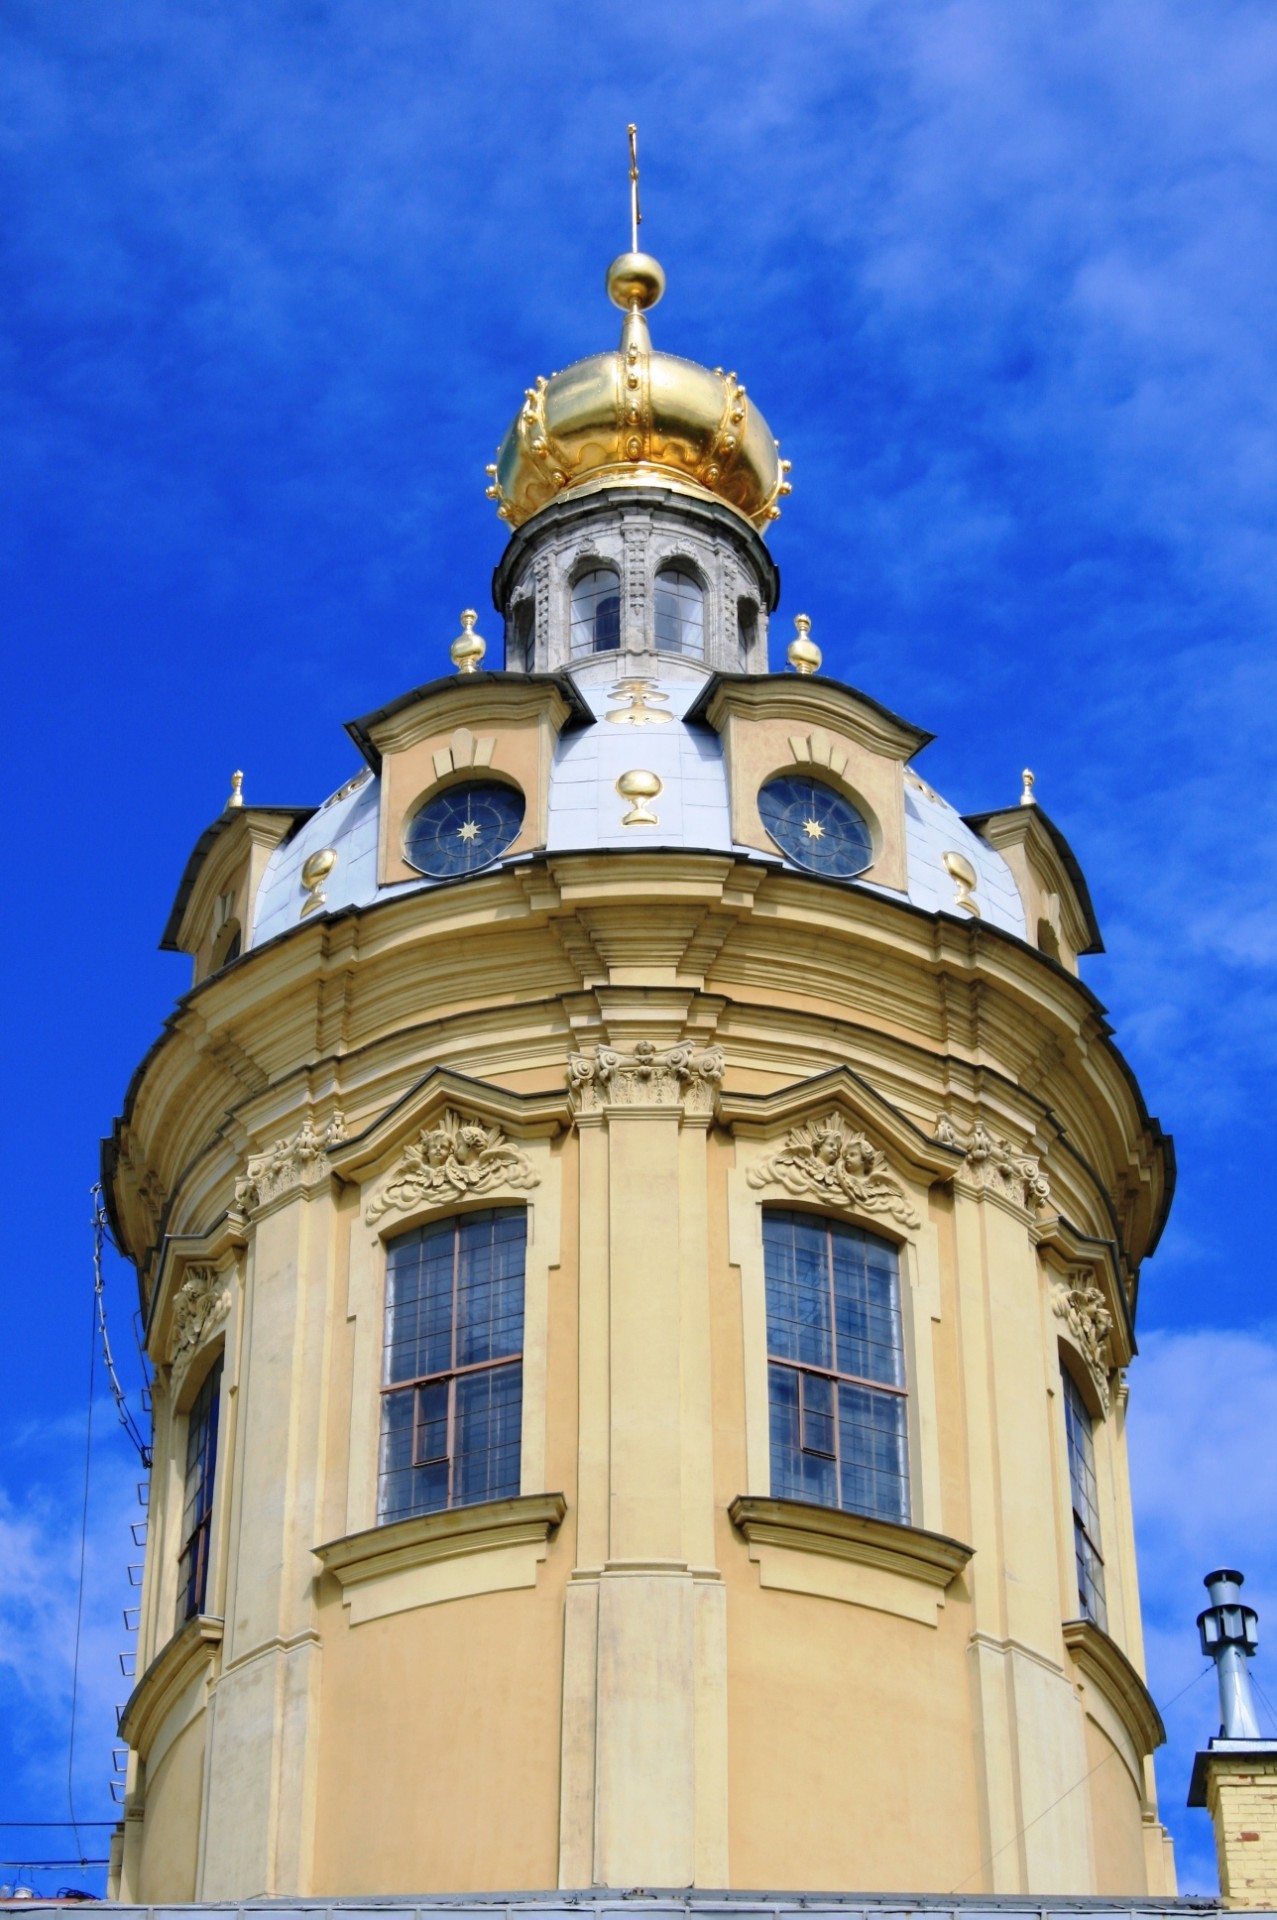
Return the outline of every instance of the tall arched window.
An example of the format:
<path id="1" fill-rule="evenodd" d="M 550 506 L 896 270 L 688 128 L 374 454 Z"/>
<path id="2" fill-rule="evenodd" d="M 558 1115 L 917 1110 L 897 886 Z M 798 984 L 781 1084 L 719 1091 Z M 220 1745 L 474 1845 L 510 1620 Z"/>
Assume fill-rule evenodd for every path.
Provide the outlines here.
<path id="1" fill-rule="evenodd" d="M 860 1228 L 807 1213 L 767 1209 L 763 1221 L 768 1340 L 772 1495 L 907 1524 L 910 1518 L 904 1353 L 897 1251 L 891 1243 Z"/>
<path id="2" fill-rule="evenodd" d="M 620 579 L 615 570 L 608 567 L 598 567 L 580 576 L 572 587 L 571 618 L 571 654 L 576 657 L 600 651 L 617 650 L 620 644 Z"/>
<path id="3" fill-rule="evenodd" d="M 379 1518 L 381 1522 L 519 1494 L 526 1217 L 523 1207 L 482 1210 L 429 1223 L 389 1241 L 387 1253 Z"/>
<path id="4" fill-rule="evenodd" d="M 223 1360 L 220 1354 L 207 1374 L 188 1415 L 178 1585 L 177 1622 L 179 1629 L 189 1620 L 204 1611 L 207 1598 Z"/>
<path id="5" fill-rule="evenodd" d="M 1063 1371 L 1064 1406 L 1080 1612 L 1103 1630 L 1107 1630 L 1103 1559 L 1101 1555 L 1097 1487 L 1092 1419 L 1077 1385 L 1065 1367 Z"/>
<path id="6" fill-rule="evenodd" d="M 656 648 L 699 658 L 704 656 L 704 592 L 699 581 L 687 566 L 673 565 L 661 569 L 656 576 L 654 602 Z"/>

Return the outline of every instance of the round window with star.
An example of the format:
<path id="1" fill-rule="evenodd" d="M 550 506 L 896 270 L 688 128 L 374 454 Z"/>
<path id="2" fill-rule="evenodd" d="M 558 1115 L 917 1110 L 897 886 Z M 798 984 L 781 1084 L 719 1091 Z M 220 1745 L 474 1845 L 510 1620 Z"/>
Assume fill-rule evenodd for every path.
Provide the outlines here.
<path id="1" fill-rule="evenodd" d="M 516 789 L 497 782 L 474 782 L 448 788 L 427 800 L 410 819 L 405 834 L 405 856 L 409 864 L 430 877 L 448 877 L 475 872 L 497 859 L 512 843 L 522 827 L 525 809 L 523 795 Z"/>
<path id="2" fill-rule="evenodd" d="M 830 877 L 851 878 L 863 872 L 873 861 L 873 847 L 869 825 L 856 807 L 833 787 L 799 775 L 774 778 L 759 793 L 759 811 L 766 831 L 791 861 L 809 871 Z"/>

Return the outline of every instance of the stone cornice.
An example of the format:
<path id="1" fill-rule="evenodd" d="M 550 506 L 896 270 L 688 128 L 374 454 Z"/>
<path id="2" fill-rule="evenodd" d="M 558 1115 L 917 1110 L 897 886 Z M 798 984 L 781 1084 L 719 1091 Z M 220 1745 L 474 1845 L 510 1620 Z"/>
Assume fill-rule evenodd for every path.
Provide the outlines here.
<path id="1" fill-rule="evenodd" d="M 743 1495 L 735 1497 L 728 1510 L 730 1520 L 751 1542 L 822 1553 L 903 1574 L 946 1590 L 973 1557 L 974 1549 L 945 1535 L 801 1502 Z"/>
<path id="2" fill-rule="evenodd" d="M 729 717 L 738 715 L 747 720 L 779 719 L 804 730 L 812 728 L 844 735 L 870 751 L 905 763 L 935 737 L 845 683 L 822 676 L 720 674 L 697 697 L 685 716 L 689 722 L 704 722 L 721 732 Z"/>
<path id="3" fill-rule="evenodd" d="M 124 1117 L 103 1153 L 114 1221 L 128 1250 L 144 1261 L 158 1218 L 136 1198 L 143 1182 L 159 1196 L 181 1189 L 174 1219 L 189 1226 L 191 1182 L 200 1182 L 199 1223 L 231 1205 L 230 1153 L 262 1091 L 270 1088 L 276 1132 L 299 1123 L 273 1097 L 294 1066 L 288 1035 L 314 1032 L 307 1081 L 350 1111 L 368 1113 L 367 1084 L 398 1094 L 395 1057 L 446 1058 L 453 1015 L 467 1022 L 468 1059 L 497 1059 L 525 1085 L 555 1089 L 563 1124 L 570 1116 L 560 1074 L 569 1038 L 557 1024 L 572 981 L 563 930 L 597 954 L 599 967 L 626 976 L 631 928 L 642 941 L 653 902 L 686 911 L 688 949 L 646 977 L 650 990 L 727 992 L 735 1032 L 753 1034 L 745 1054 L 728 1045 L 732 1086 L 766 1086 L 784 1065 L 767 1034 L 794 1029 L 813 1064 L 833 1049 L 871 1076 L 889 1063 L 891 1080 L 962 1116 L 964 1129 L 985 1105 L 999 1131 L 1049 1142 L 1055 1203 L 1093 1235 L 1113 1238 L 1132 1274 L 1159 1227 L 1174 1166 L 1171 1145 L 1148 1114 L 1089 989 L 1008 936 L 983 927 L 955 929 L 893 899 L 769 872 L 761 863 L 716 856 L 552 856 L 457 887 L 389 897 L 364 911 L 310 924 L 245 958 L 186 997 L 132 1080 Z M 1035 1061 L 1048 1060 L 1031 1087 L 1024 1085 L 1020 1053 L 1000 1045 L 1022 1027 Z M 378 1009 L 393 1001 L 405 1010 L 392 1054 Z"/>
<path id="4" fill-rule="evenodd" d="M 1166 1740 L 1166 1729 L 1153 1698 L 1132 1663 L 1112 1639 L 1090 1620 L 1076 1619 L 1063 1623 L 1064 1643 L 1080 1670 L 1104 1695 L 1125 1726 L 1139 1755 L 1150 1754 Z"/>
<path id="5" fill-rule="evenodd" d="M 219 1618 L 198 1614 L 167 1642 L 140 1677 L 119 1716 L 118 1736 L 145 1759 L 152 1741 L 169 1710 L 198 1672 L 211 1673 L 223 1636 L 224 1622 Z"/>
<path id="6" fill-rule="evenodd" d="M 373 769 L 380 772 L 383 755 L 403 751 L 417 741 L 465 727 L 471 730 L 545 721 L 556 734 L 570 721 L 586 725 L 594 716 L 567 675 L 478 672 L 463 676 L 455 674 L 428 682 L 378 710 L 346 723 L 346 730 Z"/>
<path id="7" fill-rule="evenodd" d="M 542 1542 L 560 1525 L 568 1506 L 561 1492 L 518 1496 L 417 1516 L 331 1541 L 312 1550 L 325 1572 L 332 1575 L 344 1590 L 390 1573 L 405 1571 L 440 1559 L 480 1552 L 490 1548 Z"/>

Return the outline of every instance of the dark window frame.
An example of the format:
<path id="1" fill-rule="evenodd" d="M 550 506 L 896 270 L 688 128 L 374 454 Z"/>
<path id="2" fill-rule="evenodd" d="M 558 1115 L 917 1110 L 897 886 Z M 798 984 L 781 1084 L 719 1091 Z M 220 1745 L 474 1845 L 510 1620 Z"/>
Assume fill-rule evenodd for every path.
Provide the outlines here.
<path id="1" fill-rule="evenodd" d="M 765 1208 L 763 1213 L 764 1277 L 766 1296 L 770 1473 L 774 1497 L 811 1498 L 786 1487 L 786 1462 L 777 1454 L 777 1422 L 784 1422 L 789 1411 L 779 1387 L 782 1376 L 793 1377 L 797 1446 L 794 1457 L 831 1461 L 836 1499 L 818 1503 L 903 1525 L 910 1525 L 912 1493 L 908 1407 L 909 1394 L 904 1305 L 898 1244 L 861 1226 L 802 1209 Z M 824 1234 L 829 1364 L 777 1351 L 772 1329 L 784 1288 L 791 1283 L 780 1273 L 768 1272 L 769 1224 L 799 1224 Z M 848 1301 L 839 1302 L 834 1243 L 841 1236 L 848 1247 L 863 1247 L 868 1275 L 870 1247 L 887 1256 L 891 1282 L 888 1316 L 894 1319 L 899 1336 L 890 1347 L 897 1379 L 855 1372 L 838 1366 L 838 1329 L 847 1319 Z M 899 1473 L 879 1473 L 876 1463 L 845 1454 L 845 1429 L 877 1435 L 884 1430 L 847 1418 L 843 1405 L 844 1388 L 853 1396 L 861 1394 L 889 1396 L 900 1408 L 896 1432 L 889 1437 L 901 1460 Z M 872 1481 L 896 1481 L 899 1501 L 855 1504 L 845 1498 L 845 1470 L 868 1473 Z"/>
<path id="2" fill-rule="evenodd" d="M 1094 1420 L 1077 1383 L 1067 1366 L 1062 1363 L 1065 1430 L 1079 1608 L 1082 1616 L 1107 1633 L 1107 1607 L 1098 1505 L 1098 1481 L 1095 1464 Z"/>
<path id="3" fill-rule="evenodd" d="M 183 1485 L 182 1544 L 178 1562 L 178 1629 L 206 1610 L 216 1489 L 223 1355 L 220 1351 L 205 1375 L 188 1412 L 186 1428 L 186 1459 Z"/>
<path id="4" fill-rule="evenodd" d="M 521 1431 L 524 1342 L 526 1331 L 526 1206 L 509 1206 L 463 1211 L 435 1218 L 400 1233 L 386 1243 L 387 1282 L 383 1326 L 383 1380 L 380 1391 L 382 1412 L 378 1488 L 378 1524 L 473 1504 L 476 1498 L 508 1497 L 518 1493 L 522 1459 Z M 519 1287 L 519 1344 L 516 1348 L 470 1362 L 458 1360 L 459 1339 L 462 1335 L 463 1229 L 476 1225 L 517 1218 L 523 1225 Z M 451 1228 L 452 1246 L 448 1330 L 450 1364 L 391 1381 L 385 1378 L 395 1344 L 397 1303 L 392 1298 L 392 1273 L 397 1250 L 424 1244 L 425 1235 L 436 1235 Z M 477 1497 L 458 1490 L 458 1465 L 464 1454 L 458 1443 L 464 1423 L 458 1419 L 458 1384 L 485 1374 L 491 1379 L 518 1369 L 519 1443 L 513 1484 Z M 391 1476 L 404 1470 L 386 1465 L 394 1433 L 392 1402 L 405 1396 L 411 1403 L 409 1470 L 447 1465 L 446 1497 L 442 1500 L 414 1501 L 392 1507 L 389 1498 Z M 438 1397 L 440 1388 L 446 1391 L 442 1452 L 426 1437 L 442 1423 L 428 1412 L 428 1396 Z"/>

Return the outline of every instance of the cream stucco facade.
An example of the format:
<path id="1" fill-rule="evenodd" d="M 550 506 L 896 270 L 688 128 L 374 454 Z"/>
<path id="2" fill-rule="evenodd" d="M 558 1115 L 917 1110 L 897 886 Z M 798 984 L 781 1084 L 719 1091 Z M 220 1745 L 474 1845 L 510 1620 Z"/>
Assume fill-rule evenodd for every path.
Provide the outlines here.
<path id="1" fill-rule="evenodd" d="M 713 661 L 669 663 L 643 628 L 655 573 L 678 549 L 678 495 L 611 483 L 545 515 L 555 566 L 537 574 L 536 517 L 520 530 L 502 612 L 540 596 L 518 670 L 436 680 L 351 728 L 368 766 L 313 817 L 231 809 L 197 848 L 169 929 L 198 976 L 134 1080 L 107 1153 L 112 1215 L 139 1270 L 155 1379 L 155 1448 L 138 1682 L 123 1719 L 132 1760 L 114 1886 L 133 1903 L 604 1885 L 1159 1896 L 1175 1887 L 1151 1771 L 1161 1723 L 1145 1688 L 1124 1430 L 1138 1275 L 1169 1202 L 1170 1155 L 1076 967 L 1095 929 L 1078 870 L 1044 816 L 1010 811 L 964 826 L 907 765 L 928 737 L 838 681 L 759 672 L 757 613 L 775 603 L 774 570 L 749 522 L 688 495 L 700 573 L 716 611 Z M 378 1524 L 377 1494 L 387 1243 L 419 1225 L 498 1205 L 527 1210 L 518 1493 Z M 773 1497 L 763 1219 L 769 1207 L 855 1224 L 898 1250 L 906 1393 L 909 1523 Z M 405 852 L 405 822 L 479 769 L 523 796 L 523 824 L 502 858 L 460 879 L 425 885 Z M 780 857 L 758 812 L 760 785 L 797 771 L 854 800 L 873 842 L 858 882 L 819 877 Z M 222 1357 L 205 1589 L 178 1627 L 186 1431 L 196 1394 Z M 1080 1617 L 1063 1389 L 1067 1373 L 1090 1412 L 1108 1631 Z M 617 656 L 574 660 L 568 635 L 576 537 L 585 563 L 614 552 L 625 601 Z M 684 825 L 626 828 L 608 753 L 642 769 L 658 750 Z M 934 909 L 917 893 L 929 817 L 950 843 Z M 336 884 L 366 861 L 366 888 L 343 898 L 286 865 L 320 848 Z M 731 672 L 731 598 L 747 577 L 754 597 Z M 591 797 L 573 812 L 562 800 L 572 772 Z"/>

